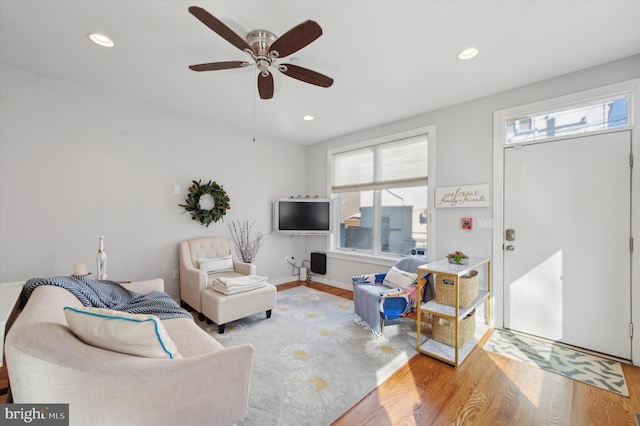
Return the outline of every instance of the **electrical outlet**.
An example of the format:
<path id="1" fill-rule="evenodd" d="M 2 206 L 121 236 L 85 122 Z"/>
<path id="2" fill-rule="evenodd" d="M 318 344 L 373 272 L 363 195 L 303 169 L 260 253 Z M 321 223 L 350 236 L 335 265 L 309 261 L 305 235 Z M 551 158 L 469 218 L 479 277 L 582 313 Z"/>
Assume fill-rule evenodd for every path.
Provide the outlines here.
<path id="1" fill-rule="evenodd" d="M 179 280 L 180 276 L 179 270 L 173 270 L 173 280 Z"/>

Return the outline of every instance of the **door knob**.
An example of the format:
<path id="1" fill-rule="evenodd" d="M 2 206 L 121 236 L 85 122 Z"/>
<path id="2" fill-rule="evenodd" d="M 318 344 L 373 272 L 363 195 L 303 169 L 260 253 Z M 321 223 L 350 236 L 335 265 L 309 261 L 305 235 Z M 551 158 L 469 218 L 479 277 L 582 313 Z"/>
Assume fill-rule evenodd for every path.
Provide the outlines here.
<path id="1" fill-rule="evenodd" d="M 508 251 L 514 251 L 514 249 L 515 249 L 513 245 L 508 245 L 504 248 Z"/>

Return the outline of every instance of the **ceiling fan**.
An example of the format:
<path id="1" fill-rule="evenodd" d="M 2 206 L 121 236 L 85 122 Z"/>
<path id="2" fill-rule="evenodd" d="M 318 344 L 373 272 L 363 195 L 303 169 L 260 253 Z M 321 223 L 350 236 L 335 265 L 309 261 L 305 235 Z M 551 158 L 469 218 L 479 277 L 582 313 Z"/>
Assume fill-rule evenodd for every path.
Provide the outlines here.
<path id="1" fill-rule="evenodd" d="M 253 63 L 244 61 L 230 61 L 199 64 L 188 66 L 192 71 L 209 71 L 247 67 L 255 64 L 259 71 L 257 84 L 259 93 L 261 99 L 272 99 L 274 91 L 274 81 L 270 68 L 276 68 L 284 74 L 300 81 L 322 87 L 330 87 L 333 83 L 333 79 L 315 71 L 292 64 L 276 64 L 277 60 L 295 53 L 308 45 L 322 35 L 322 28 L 314 21 L 308 20 L 294 27 L 280 37 L 276 37 L 273 33 L 265 30 L 256 30 L 248 33 L 245 40 L 208 12 L 200 7 L 192 6 L 188 11 L 208 27 L 237 48 L 248 53 L 252 57 Z"/>

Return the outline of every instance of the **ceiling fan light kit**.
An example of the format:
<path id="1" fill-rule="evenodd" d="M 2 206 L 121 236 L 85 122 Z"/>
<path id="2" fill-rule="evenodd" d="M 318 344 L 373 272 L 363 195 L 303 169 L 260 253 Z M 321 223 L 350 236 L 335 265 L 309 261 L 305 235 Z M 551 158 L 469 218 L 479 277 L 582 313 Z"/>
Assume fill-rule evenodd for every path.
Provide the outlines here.
<path id="1" fill-rule="evenodd" d="M 234 46 L 250 55 L 254 63 L 243 61 L 233 61 L 217 62 L 192 65 L 188 68 L 194 71 L 209 71 L 247 67 L 254 64 L 258 71 L 258 78 L 257 82 L 260 99 L 272 99 L 274 91 L 274 83 L 272 69 L 276 69 L 285 75 L 303 82 L 322 87 L 330 87 L 333 83 L 333 79 L 315 71 L 291 64 L 276 64 L 277 60 L 290 55 L 302 49 L 322 35 L 322 29 L 315 21 L 308 20 L 298 25 L 279 37 L 266 30 L 255 30 L 248 33 L 245 40 L 223 23 L 201 7 L 191 6 L 188 11 L 208 27 Z"/>

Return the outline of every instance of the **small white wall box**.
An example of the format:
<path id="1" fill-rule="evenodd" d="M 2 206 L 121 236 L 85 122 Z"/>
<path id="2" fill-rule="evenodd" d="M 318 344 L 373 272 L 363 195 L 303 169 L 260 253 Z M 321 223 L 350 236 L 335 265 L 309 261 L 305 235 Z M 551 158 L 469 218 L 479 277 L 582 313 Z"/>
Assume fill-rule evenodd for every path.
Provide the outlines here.
<path id="1" fill-rule="evenodd" d="M 307 277 L 307 268 L 305 267 L 301 267 L 300 270 L 299 276 L 299 280 L 304 281 L 306 281 Z"/>

